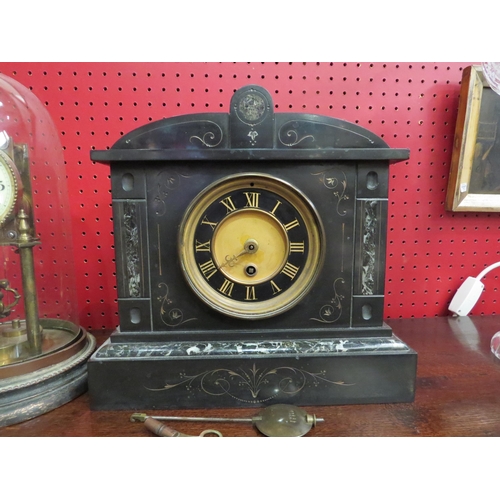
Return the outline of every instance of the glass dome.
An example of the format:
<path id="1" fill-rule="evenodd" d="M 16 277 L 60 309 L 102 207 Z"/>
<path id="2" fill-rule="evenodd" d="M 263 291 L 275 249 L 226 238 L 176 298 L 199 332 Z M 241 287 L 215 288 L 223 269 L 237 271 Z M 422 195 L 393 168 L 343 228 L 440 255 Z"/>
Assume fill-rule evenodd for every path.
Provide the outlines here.
<path id="1" fill-rule="evenodd" d="M 38 378 L 41 370 L 50 370 L 55 367 L 58 374 L 66 371 L 59 363 L 68 361 L 75 356 L 80 356 L 88 347 L 90 337 L 77 325 L 78 319 L 70 213 L 63 151 L 55 125 L 45 107 L 29 89 L 5 75 L 0 75 L 0 251 L 2 255 L 0 274 L 0 397 L 11 394 L 11 382 L 19 377 Z M 7 422 L 12 423 L 11 409 L 5 410 L 0 402 L 0 424 L 7 413 Z M 45 373 L 42 378 L 60 384 L 59 375 Z"/>
<path id="2" fill-rule="evenodd" d="M 76 323 L 78 318 L 73 256 L 71 226 L 63 151 L 55 126 L 44 106 L 33 93 L 11 78 L 0 75 L 0 150 L 13 160 L 21 185 L 18 190 L 15 211 L 24 210 L 31 237 L 38 240 L 33 248 L 37 295 L 40 317 L 64 319 Z M 19 251 L 13 244 L 19 236 L 19 225 L 13 212 L 0 227 L 0 242 L 3 255 L 3 264 L 0 274 L 1 278 L 8 279 L 12 288 L 20 289 L 21 279 Z M 8 319 L 23 318 L 25 305 L 20 300 Z M 0 197 L 7 191 L 0 185 Z"/>

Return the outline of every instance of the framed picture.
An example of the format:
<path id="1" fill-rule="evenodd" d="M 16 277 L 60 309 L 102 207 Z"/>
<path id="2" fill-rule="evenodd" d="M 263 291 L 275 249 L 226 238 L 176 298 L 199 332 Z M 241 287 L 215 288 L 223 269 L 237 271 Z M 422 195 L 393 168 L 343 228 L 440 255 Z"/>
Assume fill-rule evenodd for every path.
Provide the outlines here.
<path id="1" fill-rule="evenodd" d="M 481 66 L 470 66 L 464 69 L 462 81 L 450 172 L 446 198 L 446 209 L 452 211 L 466 211 L 487 212 L 500 211 L 500 96 L 491 89 L 483 73 Z"/>

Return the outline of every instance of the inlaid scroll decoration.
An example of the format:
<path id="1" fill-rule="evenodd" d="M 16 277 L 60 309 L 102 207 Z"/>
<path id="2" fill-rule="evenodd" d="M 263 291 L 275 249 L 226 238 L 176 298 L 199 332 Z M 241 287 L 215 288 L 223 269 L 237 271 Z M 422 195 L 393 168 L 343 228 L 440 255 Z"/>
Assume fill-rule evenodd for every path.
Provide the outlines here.
<path id="1" fill-rule="evenodd" d="M 376 260 L 377 238 L 377 231 L 379 223 L 377 214 L 378 210 L 378 201 L 371 200 L 364 203 L 362 246 L 362 262 L 361 285 L 361 291 L 362 295 L 371 295 L 375 294 L 375 272 Z"/>
<path id="2" fill-rule="evenodd" d="M 189 141 L 193 143 L 203 144 L 202 145 L 208 148 L 212 148 L 216 147 L 222 143 L 223 137 L 223 132 L 221 128 L 217 123 L 210 121 L 204 121 L 203 123 L 213 130 L 204 131 L 204 133 L 199 135 L 194 135 L 190 136 Z"/>
<path id="3" fill-rule="evenodd" d="M 167 207 L 167 200 L 170 192 L 171 192 L 178 188 L 182 179 L 189 178 L 189 176 L 166 170 L 159 173 L 156 178 L 155 186 L 155 192 L 152 203 L 156 215 L 161 216 L 165 215 Z"/>
<path id="4" fill-rule="evenodd" d="M 341 209 L 341 203 L 350 199 L 347 193 L 346 195 L 347 187 L 347 178 L 344 172 L 333 169 L 323 171 L 311 174 L 318 177 L 325 188 L 332 191 L 334 197 L 337 199 L 336 208 L 337 213 L 341 216 L 346 216 L 347 211 Z"/>
<path id="5" fill-rule="evenodd" d="M 310 318 L 310 320 L 329 324 L 334 323 L 339 320 L 342 314 L 342 300 L 346 297 L 338 292 L 337 289 L 338 284 L 346 283 L 343 278 L 337 278 L 333 284 L 333 296 L 328 303 L 324 304 L 320 309 L 318 313 L 318 317 L 314 317 Z"/>
<path id="6" fill-rule="evenodd" d="M 285 146 L 290 147 L 296 146 L 304 141 L 314 142 L 315 140 L 314 136 L 311 134 L 300 135 L 296 128 L 296 122 L 286 122 L 280 129 L 278 133 L 278 137 L 280 142 Z"/>
<path id="7" fill-rule="evenodd" d="M 158 284 L 158 288 L 165 291 L 156 299 L 160 302 L 160 316 L 163 323 L 169 327 L 176 327 L 188 322 L 196 320 L 198 318 L 192 318 L 186 319 L 183 312 L 180 308 L 173 306 L 174 301 L 169 296 L 169 289 L 167 284 L 162 282 Z"/>
<path id="8" fill-rule="evenodd" d="M 278 134 L 279 141 L 285 146 L 289 147 L 293 147 L 308 139 L 307 146 L 317 149 L 328 149 L 338 147 L 348 148 L 373 147 L 375 140 L 361 128 L 351 128 L 347 129 L 343 123 L 336 124 L 321 122 L 317 120 L 298 119 L 285 122 L 280 128 Z"/>
<path id="9" fill-rule="evenodd" d="M 123 231 L 125 247 L 126 282 L 129 297 L 141 297 L 141 291 L 140 256 L 139 227 L 138 226 L 137 207 L 135 203 L 125 202 L 123 206 L 123 223 L 124 229 Z"/>
<path id="10" fill-rule="evenodd" d="M 179 381 L 165 384 L 162 388 L 145 388 L 151 391 L 166 391 L 183 386 L 187 392 L 197 388 L 209 396 L 229 396 L 240 401 L 251 403 L 262 403 L 276 398 L 282 395 L 294 395 L 303 391 L 310 384 L 316 387 L 322 384 L 327 385 L 347 386 L 356 385 L 340 381 L 327 380 L 325 371 L 314 373 L 288 366 L 281 366 L 269 369 L 258 369 L 255 362 L 250 370 L 241 368 L 236 370 L 224 368 L 203 371 L 195 375 L 188 375 L 180 372 Z M 272 395 L 264 398 L 259 397 L 262 390 L 269 386 L 276 387 L 277 390 L 272 391 Z M 246 390 L 247 396 L 241 394 Z"/>

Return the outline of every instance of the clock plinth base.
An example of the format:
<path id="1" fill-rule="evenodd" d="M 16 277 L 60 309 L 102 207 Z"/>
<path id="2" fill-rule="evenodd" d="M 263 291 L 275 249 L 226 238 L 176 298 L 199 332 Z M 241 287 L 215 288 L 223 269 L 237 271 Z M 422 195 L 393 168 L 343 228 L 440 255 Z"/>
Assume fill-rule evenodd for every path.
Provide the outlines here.
<path id="1" fill-rule="evenodd" d="M 52 351 L 8 365 L 0 366 L 0 428 L 26 421 L 48 412 L 74 399 L 87 391 L 87 362 L 95 348 L 96 344 L 94 337 L 83 330 L 67 322 L 55 320 L 49 320 L 55 337 L 59 328 L 62 334 L 74 333 L 73 337 L 59 349 Z"/>
<path id="2" fill-rule="evenodd" d="M 241 341 L 167 342 L 124 343 L 107 341 L 91 358 L 88 364 L 90 402 L 92 410 L 213 408 L 262 406 L 281 403 L 300 405 L 321 405 L 410 402 L 414 400 L 417 354 L 397 337 L 380 337 Z"/>

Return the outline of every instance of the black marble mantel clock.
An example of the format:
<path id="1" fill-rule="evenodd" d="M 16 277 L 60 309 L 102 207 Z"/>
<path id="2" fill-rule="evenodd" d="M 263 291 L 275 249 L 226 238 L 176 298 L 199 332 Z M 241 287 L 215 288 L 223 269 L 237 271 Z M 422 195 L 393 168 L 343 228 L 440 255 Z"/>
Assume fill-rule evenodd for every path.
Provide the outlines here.
<path id="1" fill-rule="evenodd" d="M 409 150 L 389 148 L 381 138 L 357 125 L 328 117 L 308 114 L 276 113 L 269 92 L 252 84 L 234 92 L 228 113 L 191 114 L 162 120 L 142 126 L 121 138 L 108 150 L 91 152 L 91 160 L 110 164 L 111 171 L 120 328 L 95 352 L 88 365 L 91 408 L 96 409 L 181 408 L 256 406 L 279 403 L 302 405 L 407 402 L 414 398 L 417 354 L 395 335 L 383 319 L 389 163 L 408 159 Z"/>

